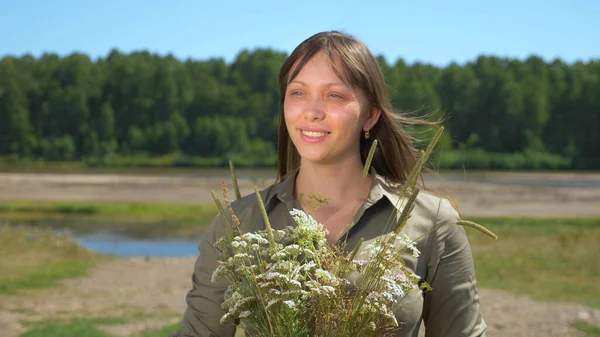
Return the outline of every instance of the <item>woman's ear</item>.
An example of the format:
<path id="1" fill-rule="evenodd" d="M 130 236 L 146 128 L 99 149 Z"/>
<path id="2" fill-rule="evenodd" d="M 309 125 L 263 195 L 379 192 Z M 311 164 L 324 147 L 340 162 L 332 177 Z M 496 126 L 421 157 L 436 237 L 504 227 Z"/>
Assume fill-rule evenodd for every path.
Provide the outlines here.
<path id="1" fill-rule="evenodd" d="M 369 115 L 366 120 L 363 128 L 365 131 L 370 130 L 375 126 L 379 119 L 381 115 L 381 110 L 377 108 L 373 108 L 369 111 Z"/>

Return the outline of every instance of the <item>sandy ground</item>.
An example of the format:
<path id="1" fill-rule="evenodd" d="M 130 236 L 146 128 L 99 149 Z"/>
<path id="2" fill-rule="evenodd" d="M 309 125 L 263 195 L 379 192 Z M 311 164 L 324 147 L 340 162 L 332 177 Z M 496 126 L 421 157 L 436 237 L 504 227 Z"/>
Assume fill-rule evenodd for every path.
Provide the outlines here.
<path id="1" fill-rule="evenodd" d="M 222 178 L 229 184 L 230 180 L 226 177 L 161 176 L 141 175 L 83 174 L 44 174 L 0 173 L 0 200 L 57 200 L 113 202 L 155 202 L 178 203 L 213 203 L 209 190 L 214 190 L 220 195 L 220 182 Z M 595 184 L 596 188 L 576 187 L 543 187 L 474 182 L 463 182 L 449 181 L 442 183 L 436 181 L 428 182 L 426 187 L 439 191 L 448 191 L 457 203 L 465 216 L 500 216 L 579 217 L 600 215 L 600 174 L 587 174 L 579 175 L 567 174 L 504 173 L 491 175 L 497 178 L 512 179 L 528 179 L 532 181 L 543 179 L 553 181 L 577 180 L 584 185 L 588 182 Z M 254 184 L 250 179 L 241 179 L 239 183 L 242 194 L 252 193 L 254 186 L 262 188 L 271 181 L 259 181 Z M 229 195 L 233 198 L 233 189 Z"/>
<path id="2" fill-rule="evenodd" d="M 15 296 L 0 296 L 0 337 L 16 337 L 25 330 L 18 322 L 23 319 L 30 320 L 60 317 L 85 316 L 119 316 L 128 313 L 153 314 L 157 317 L 125 325 L 102 327 L 117 336 L 130 336 L 142 330 L 159 328 L 179 320 L 185 307 L 184 295 L 189 290 L 193 258 L 127 258 L 102 264 L 87 277 L 64 281 L 63 287 Z M 213 189 L 219 191 L 219 178 L 210 178 L 177 176 L 112 175 L 90 174 L 36 174 L 0 173 L 0 200 L 46 200 L 199 203 L 212 202 L 209 191 Z M 447 182 L 445 186 L 453 195 L 465 216 L 493 215 L 552 216 L 600 216 L 600 188 L 572 187 L 555 188 L 468 182 Z M 538 302 L 526 297 L 495 290 L 481 289 L 482 310 L 489 327 L 489 336 L 512 336 L 516 337 L 541 336 L 580 336 L 570 323 L 577 320 L 586 320 L 600 327 L 600 311 L 574 305 Z M 575 175 L 553 174 L 502 174 L 503 178 L 549 179 L 559 181 L 579 180 L 593 185 L 600 181 L 600 174 Z M 252 193 L 254 185 L 250 180 L 240 180 L 242 193 Z M 440 189 L 440 184 L 430 184 L 429 188 Z M 257 184 L 259 188 L 265 186 L 264 182 Z"/>

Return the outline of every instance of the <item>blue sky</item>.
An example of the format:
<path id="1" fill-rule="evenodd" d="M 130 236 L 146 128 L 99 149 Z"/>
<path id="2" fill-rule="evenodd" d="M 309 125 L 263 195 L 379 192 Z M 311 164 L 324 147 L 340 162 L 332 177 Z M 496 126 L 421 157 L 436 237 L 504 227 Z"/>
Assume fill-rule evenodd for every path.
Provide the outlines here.
<path id="1" fill-rule="evenodd" d="M 343 30 L 359 38 L 377 55 L 383 55 L 391 64 L 400 57 L 410 64 L 417 61 L 443 66 L 453 61 L 461 64 L 473 60 L 481 54 L 522 59 L 534 54 L 548 60 L 559 58 L 568 63 L 600 58 L 600 0 L 534 0 L 474 1 L 456 0 L 404 1 L 302 1 L 176 0 L 166 1 L 112 0 L 94 1 L 56 0 L 52 1 L 0 0 L 0 56 L 30 53 L 37 57 L 46 51 L 66 55 L 75 51 L 82 52 L 93 58 L 104 57 L 114 48 L 126 53 L 142 49 L 163 55 L 170 53 L 180 59 L 192 58 L 199 60 L 220 56 L 230 63 L 242 49 L 268 47 L 289 53 L 300 42 L 318 31 L 336 29 Z"/>

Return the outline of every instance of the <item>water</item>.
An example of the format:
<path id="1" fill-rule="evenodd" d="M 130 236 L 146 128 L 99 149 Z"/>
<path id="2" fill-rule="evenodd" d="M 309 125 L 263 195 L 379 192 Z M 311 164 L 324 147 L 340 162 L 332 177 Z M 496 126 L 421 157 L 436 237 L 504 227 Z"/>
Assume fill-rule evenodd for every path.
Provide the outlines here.
<path id="1" fill-rule="evenodd" d="M 199 239 L 192 240 L 180 239 L 143 239 L 125 236 L 115 233 L 106 232 L 100 233 L 73 235 L 79 242 L 81 246 L 92 250 L 102 254 L 118 256 L 119 257 L 142 257 L 146 256 L 169 257 L 196 257 L 198 254 L 198 249 Z"/>

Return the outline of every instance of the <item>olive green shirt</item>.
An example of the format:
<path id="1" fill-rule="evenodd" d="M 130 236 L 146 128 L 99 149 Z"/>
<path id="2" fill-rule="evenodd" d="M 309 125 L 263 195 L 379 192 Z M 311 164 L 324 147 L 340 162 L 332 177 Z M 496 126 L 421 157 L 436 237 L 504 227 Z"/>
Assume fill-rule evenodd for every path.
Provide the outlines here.
<path id="1" fill-rule="evenodd" d="M 398 336 L 417 336 L 420 324 L 424 322 L 427 337 L 458 337 L 485 336 L 486 325 L 481 315 L 479 298 L 470 246 L 464 227 L 457 225 L 449 225 L 424 236 L 416 242 L 421 255 L 414 258 L 408 251 L 403 256 L 407 267 L 431 285 L 433 290 L 425 293 L 413 292 L 404 299 L 402 309 L 396 313 L 397 320 L 403 324 Z M 235 334 L 235 325 L 220 325 L 220 319 L 225 312 L 220 306 L 223 301 L 227 283 L 211 284 L 211 276 L 216 267 L 217 253 L 212 245 L 225 234 L 222 216 L 217 216 L 206 232 L 199 245 L 199 255 L 196 261 L 192 279 L 192 287 L 186 296 L 187 306 L 180 331 L 171 336 L 182 337 L 229 337 Z M 368 198 L 355 215 L 347 233 L 347 250 L 352 250 L 362 237 L 365 241 L 362 248 L 383 234 L 389 219 L 395 210 L 401 210 L 407 199 L 398 197 L 397 186 L 388 182 L 385 178 L 375 173 Z M 460 216 L 447 200 L 426 192 L 420 192 L 410 218 L 402 232 L 414 240 L 432 229 L 445 223 L 456 223 Z M 272 185 L 260 192 L 273 228 L 278 229 L 296 225 L 289 211 L 302 208 L 294 196 L 295 172 L 282 181 Z M 264 223 L 255 194 L 251 194 L 231 204 L 240 221 L 243 233 L 264 229 Z"/>

